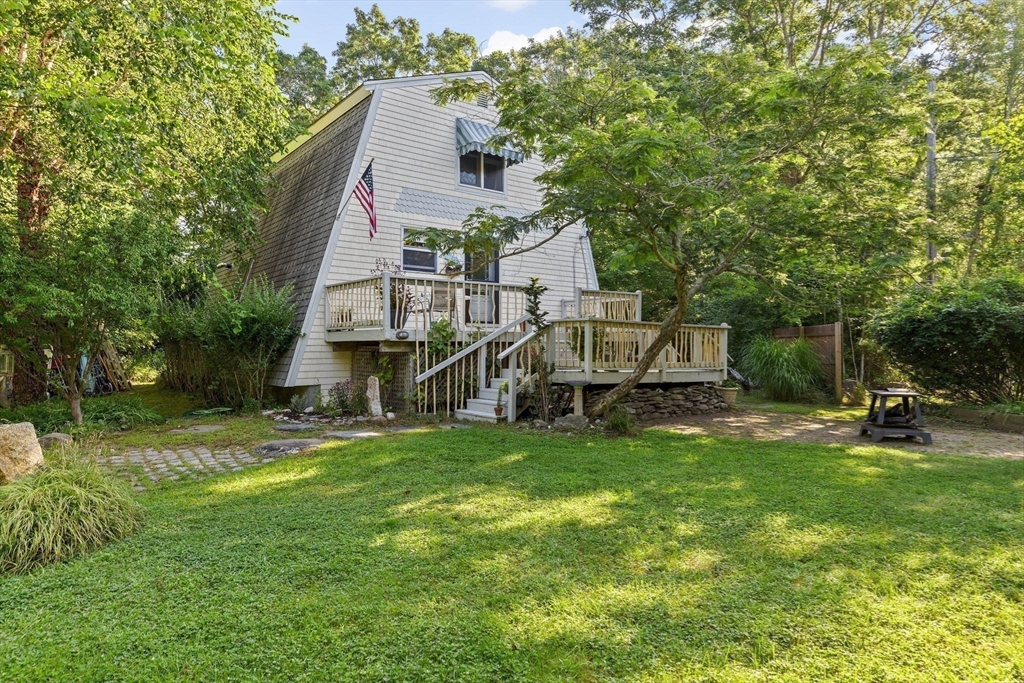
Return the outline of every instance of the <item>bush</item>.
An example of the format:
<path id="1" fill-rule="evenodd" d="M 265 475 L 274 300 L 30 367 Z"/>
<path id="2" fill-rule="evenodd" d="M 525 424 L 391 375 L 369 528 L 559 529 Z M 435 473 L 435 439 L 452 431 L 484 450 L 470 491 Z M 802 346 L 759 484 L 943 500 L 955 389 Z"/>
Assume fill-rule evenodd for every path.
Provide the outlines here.
<path id="1" fill-rule="evenodd" d="M 256 277 L 239 292 L 233 293 L 217 285 L 195 306 L 181 301 L 167 302 L 157 321 L 157 333 L 165 352 L 164 381 L 172 388 L 189 393 L 202 395 L 208 404 L 242 406 L 251 398 L 259 408 L 263 406 L 269 372 L 298 336 L 299 330 L 293 323 L 295 311 L 290 285 L 277 290 L 264 277 Z"/>
<path id="2" fill-rule="evenodd" d="M 134 499 L 127 485 L 103 474 L 94 463 L 83 460 L 74 449 L 60 449 L 37 471 L 0 488 L 0 573 L 23 572 L 36 567 L 66 560 L 101 547 L 108 542 L 125 538 L 138 528 L 142 517 L 142 508 Z"/>
<path id="3" fill-rule="evenodd" d="M 932 288 L 917 289 L 879 315 L 872 325 L 872 333 L 887 352 L 895 365 L 906 374 L 913 383 L 923 390 L 978 404 L 1020 401 L 1024 398 L 1024 275 L 1004 274 L 968 283 L 945 283 Z"/>
<path id="4" fill-rule="evenodd" d="M 163 415 L 145 406 L 139 398 L 131 396 L 113 396 L 109 397 L 84 398 L 82 402 L 83 414 L 83 425 L 74 425 L 68 402 L 57 398 L 25 406 L 6 409 L 0 409 L 0 422 L 31 422 L 39 435 L 54 432 L 61 432 L 82 433 L 80 432 L 127 430 L 139 426 L 153 424 L 162 424 L 165 420 Z"/>
<path id="5" fill-rule="evenodd" d="M 818 398 L 824 386 L 824 376 L 820 365 L 809 342 L 799 339 L 786 343 L 766 337 L 758 337 L 749 344 L 741 362 L 742 369 L 770 399 L 781 401 L 804 401 Z"/>
<path id="6" fill-rule="evenodd" d="M 611 407 L 605 415 L 604 429 L 607 433 L 616 436 L 633 436 L 639 434 L 641 431 L 634 418 L 626 409 L 624 406 L 616 404 Z"/>

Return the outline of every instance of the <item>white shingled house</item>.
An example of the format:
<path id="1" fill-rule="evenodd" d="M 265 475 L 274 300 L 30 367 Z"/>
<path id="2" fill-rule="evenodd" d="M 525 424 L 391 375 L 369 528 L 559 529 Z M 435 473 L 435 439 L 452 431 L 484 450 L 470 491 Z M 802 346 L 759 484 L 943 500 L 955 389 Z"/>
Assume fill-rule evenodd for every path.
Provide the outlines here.
<path id="1" fill-rule="evenodd" d="M 601 292 L 585 227 L 566 230 L 536 250 L 496 261 L 467 254 L 432 253 L 415 234 L 423 228 L 460 228 L 468 214 L 479 207 L 524 214 L 539 208 L 540 195 L 534 179 L 544 167 L 515 149 L 490 147 L 498 112 L 484 99 L 438 106 L 430 94 L 448 78 L 491 79 L 481 72 L 366 81 L 309 128 L 309 134 L 292 142 L 277 161 L 270 210 L 260 223 L 261 243 L 247 267 L 249 274 L 264 273 L 275 285 L 294 284 L 301 337 L 277 365 L 270 383 L 287 391 L 326 391 L 337 383 L 351 380 L 359 388 L 370 374 L 386 377 L 386 399 L 392 406 L 496 421 L 497 387 L 505 383 L 509 391 L 501 417 L 514 420 L 535 359 L 525 352 L 532 334 L 526 323 L 524 285 L 534 276 L 549 288 L 543 301 L 554 323 L 547 332 L 549 361 L 555 365 L 555 382 L 611 384 L 626 376 L 658 324 L 640 322 L 640 295 L 634 292 Z M 652 368 L 650 381 L 713 381 L 725 378 L 725 329 L 695 327 L 686 329 L 657 370 Z M 367 214 L 351 194 L 372 159 L 377 232 L 371 239 Z M 444 353 L 427 343 L 441 332 L 449 342 Z"/>

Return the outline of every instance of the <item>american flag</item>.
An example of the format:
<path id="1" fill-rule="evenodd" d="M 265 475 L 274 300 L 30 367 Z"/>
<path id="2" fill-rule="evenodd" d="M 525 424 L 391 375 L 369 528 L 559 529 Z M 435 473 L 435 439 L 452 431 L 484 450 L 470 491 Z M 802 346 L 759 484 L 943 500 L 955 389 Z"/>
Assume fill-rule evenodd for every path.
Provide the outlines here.
<path id="1" fill-rule="evenodd" d="M 370 225 L 369 232 L 369 236 L 371 240 L 375 236 L 377 229 L 377 225 L 374 202 L 374 190 L 372 170 L 372 160 L 362 175 L 353 192 L 355 196 L 368 215 Z"/>

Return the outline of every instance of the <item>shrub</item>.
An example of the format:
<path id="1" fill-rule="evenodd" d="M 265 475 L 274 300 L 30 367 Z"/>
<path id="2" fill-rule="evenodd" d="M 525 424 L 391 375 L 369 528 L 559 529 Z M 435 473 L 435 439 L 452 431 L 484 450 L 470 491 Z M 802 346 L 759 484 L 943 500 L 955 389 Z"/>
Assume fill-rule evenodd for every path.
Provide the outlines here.
<path id="1" fill-rule="evenodd" d="M 797 401 L 810 400 L 819 396 L 824 384 L 824 377 L 819 363 L 809 342 L 802 340 L 783 342 L 765 337 L 758 337 L 749 344 L 742 360 L 742 368 L 765 393 L 770 399 L 782 401 Z"/>
<path id="2" fill-rule="evenodd" d="M 109 397 L 86 398 L 82 400 L 83 423 L 80 427 L 73 422 L 68 402 L 56 398 L 25 406 L 7 409 L 0 409 L 0 421 L 13 423 L 18 422 L 31 422 L 39 434 L 54 432 L 80 432 L 127 430 L 139 426 L 153 424 L 162 424 L 165 420 L 163 415 L 145 406 L 139 398 L 131 396 L 113 396 Z"/>
<path id="3" fill-rule="evenodd" d="M 167 302 L 156 323 L 157 332 L 165 352 L 164 382 L 174 389 L 202 395 L 208 404 L 242 406 L 251 398 L 259 408 L 263 406 L 269 373 L 277 361 L 299 335 L 299 329 L 293 324 L 295 309 L 290 285 L 277 290 L 263 276 L 252 279 L 241 291 L 231 292 L 216 284 L 196 306 L 182 301 Z"/>
<path id="4" fill-rule="evenodd" d="M 624 406 L 616 404 L 611 407 L 605 415 L 604 429 L 607 433 L 616 436 L 632 436 L 637 434 L 641 431 L 634 418 L 626 409 Z"/>
<path id="5" fill-rule="evenodd" d="M 932 288 L 917 289 L 879 315 L 872 325 L 872 334 L 885 349 L 895 365 L 923 390 L 979 404 L 1018 401 L 1024 399 L 1024 275 L 1004 274 L 968 283 L 945 283 Z"/>
<path id="6" fill-rule="evenodd" d="M 103 474 L 95 464 L 82 458 L 74 449 L 62 449 L 55 452 L 37 472 L 0 487 L 0 573 L 22 572 L 40 566 L 63 561 L 98 548 L 109 542 L 127 537 L 139 527 L 143 511 L 126 484 Z"/>
<path id="7" fill-rule="evenodd" d="M 330 412 L 336 412 L 340 413 L 352 409 L 354 392 L 354 384 L 352 380 L 344 380 L 333 385 L 328 391 L 328 400 L 325 407 Z"/>

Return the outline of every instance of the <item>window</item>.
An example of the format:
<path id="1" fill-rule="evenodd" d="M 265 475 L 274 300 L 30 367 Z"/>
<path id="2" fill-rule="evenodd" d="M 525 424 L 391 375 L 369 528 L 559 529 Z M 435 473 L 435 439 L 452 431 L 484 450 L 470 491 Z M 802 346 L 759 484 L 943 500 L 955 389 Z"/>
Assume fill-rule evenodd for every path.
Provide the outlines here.
<path id="1" fill-rule="evenodd" d="M 504 181 L 505 159 L 496 155 L 486 154 L 476 151 L 472 151 L 460 156 L 459 178 L 460 184 L 498 191 L 504 191 Z"/>
<path id="2" fill-rule="evenodd" d="M 499 265 L 498 252 L 495 253 L 492 259 L 488 260 L 484 254 L 472 255 L 474 254 L 467 254 L 465 267 L 466 273 L 466 280 L 476 282 L 499 283 Z"/>
<path id="3" fill-rule="evenodd" d="M 403 228 L 402 270 L 413 271 L 435 273 L 437 268 L 437 254 L 425 246 L 425 237 L 414 229 Z"/>

